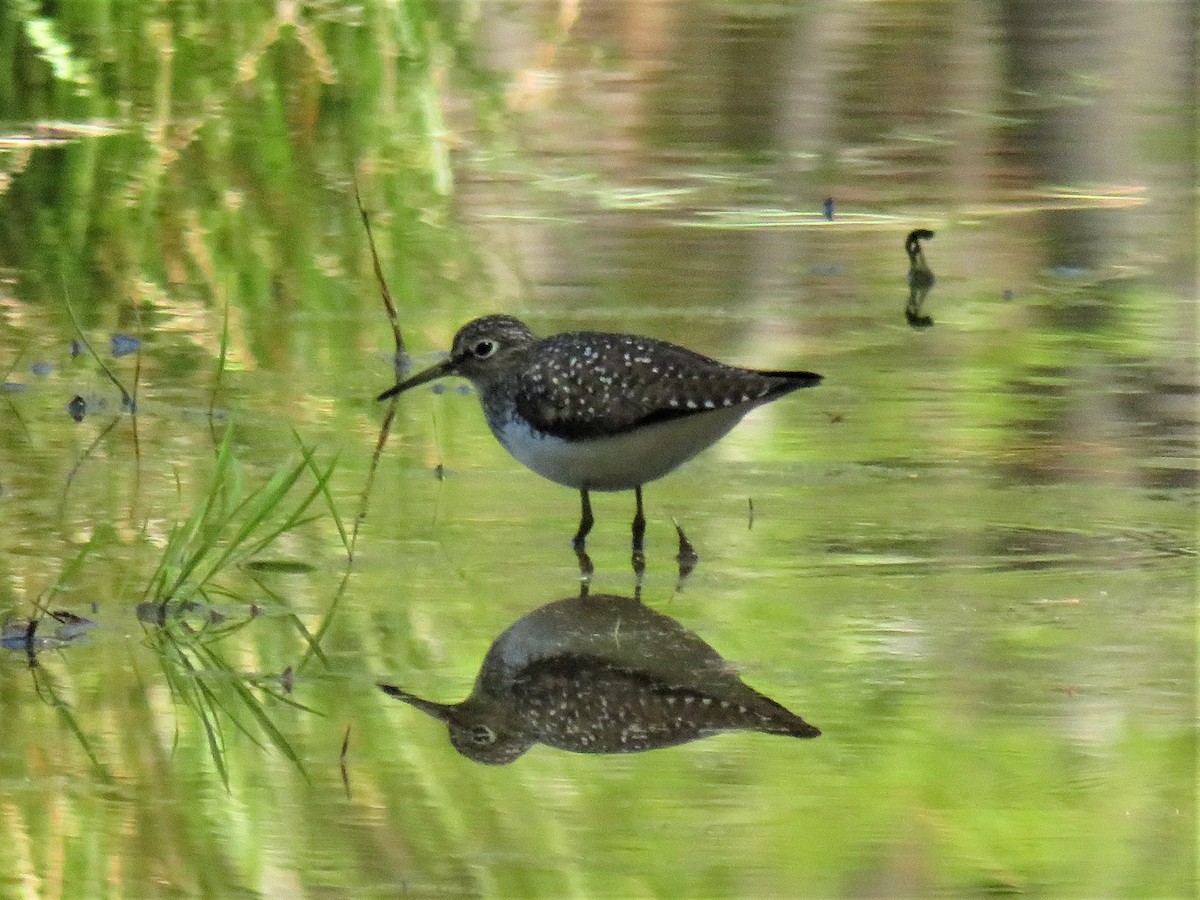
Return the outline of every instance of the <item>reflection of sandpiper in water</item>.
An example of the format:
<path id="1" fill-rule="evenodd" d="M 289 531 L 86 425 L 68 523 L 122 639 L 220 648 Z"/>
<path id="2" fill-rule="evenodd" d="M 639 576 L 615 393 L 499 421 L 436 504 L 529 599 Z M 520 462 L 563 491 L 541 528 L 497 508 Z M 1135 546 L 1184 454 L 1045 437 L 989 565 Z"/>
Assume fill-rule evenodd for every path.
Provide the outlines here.
<path id="1" fill-rule="evenodd" d="M 820 731 L 773 700 L 749 687 L 714 649 L 674 619 L 654 611 L 632 598 L 595 595 L 554 601 L 522 617 L 496 639 L 486 655 L 470 696 L 460 703 L 444 704 L 423 699 L 394 686 L 380 683 L 380 689 L 446 723 L 452 744 L 462 754 L 480 763 L 507 764 L 538 743 L 579 753 L 626 753 L 668 747 L 730 731 L 752 731 L 802 738 L 817 737 Z"/>
<path id="2" fill-rule="evenodd" d="M 914 328 L 931 327 L 934 323 L 931 317 L 922 314 L 922 306 L 935 281 L 935 277 L 925 258 L 921 242 L 932 239 L 935 235 L 933 231 L 925 229 L 917 229 L 910 232 L 905 241 L 905 250 L 909 260 L 909 269 L 906 277 L 909 287 L 909 296 L 905 310 L 906 321 Z"/>
<path id="3" fill-rule="evenodd" d="M 384 399 L 443 376 L 456 375 L 469 379 L 477 390 L 491 432 L 517 460 L 544 477 L 581 492 L 581 518 L 573 545 L 581 553 L 593 522 L 589 491 L 635 490 L 637 508 L 632 528 L 635 557 L 642 553 L 645 524 L 641 486 L 667 474 L 725 435 L 751 410 L 795 390 L 819 384 L 821 376 L 807 371 L 768 371 L 733 367 L 665 341 L 633 335 L 596 332 L 571 332 L 538 339 L 523 322 L 507 315 L 491 315 L 467 323 L 455 336 L 449 358 L 397 384 L 379 396 Z"/>

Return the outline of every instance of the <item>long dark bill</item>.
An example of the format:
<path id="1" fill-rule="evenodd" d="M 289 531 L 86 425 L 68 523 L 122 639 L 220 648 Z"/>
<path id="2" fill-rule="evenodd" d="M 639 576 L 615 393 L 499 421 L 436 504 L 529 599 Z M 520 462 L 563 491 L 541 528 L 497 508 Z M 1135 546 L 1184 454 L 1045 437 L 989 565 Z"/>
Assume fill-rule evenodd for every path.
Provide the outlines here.
<path id="1" fill-rule="evenodd" d="M 377 687 L 387 694 L 411 705 L 433 717 L 442 721 L 448 722 L 452 720 L 454 704 L 443 704 L 421 698 L 407 692 L 396 686 L 381 682 L 377 682 Z"/>
<path id="2" fill-rule="evenodd" d="M 412 388 L 437 379 L 453 373 L 455 363 L 453 359 L 448 359 L 426 369 L 382 392 L 376 399 L 380 401 L 388 399 Z"/>

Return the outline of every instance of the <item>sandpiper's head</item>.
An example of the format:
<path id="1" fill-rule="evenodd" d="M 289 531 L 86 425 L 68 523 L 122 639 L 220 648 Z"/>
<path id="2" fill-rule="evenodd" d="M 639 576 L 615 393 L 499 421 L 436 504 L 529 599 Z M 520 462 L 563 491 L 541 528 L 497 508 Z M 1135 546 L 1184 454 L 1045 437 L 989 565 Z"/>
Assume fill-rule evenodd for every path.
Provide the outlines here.
<path id="1" fill-rule="evenodd" d="M 397 384 L 380 395 L 378 399 L 386 399 L 417 386 L 447 375 L 459 375 L 473 381 L 500 366 L 508 355 L 523 348 L 536 339 L 534 333 L 523 323 L 512 316 L 496 314 L 478 318 L 461 327 L 456 335 L 448 358 Z"/>
<path id="2" fill-rule="evenodd" d="M 918 259 L 923 259 L 923 249 L 920 242 L 932 239 L 936 235 L 933 231 L 926 229 L 917 229 L 910 232 L 906 238 L 905 243 L 905 250 L 911 264 L 917 264 Z"/>
<path id="3" fill-rule="evenodd" d="M 510 721 L 501 708 L 474 695 L 461 703 L 445 704 L 426 700 L 393 685 L 381 683 L 377 686 L 389 695 L 405 702 L 447 725 L 451 743 L 459 753 L 477 762 L 492 765 L 504 765 L 523 755 L 535 742 L 520 730 L 519 723 Z"/>
<path id="4" fill-rule="evenodd" d="M 449 360 L 454 364 L 453 372 L 467 378 L 472 378 L 479 373 L 492 369 L 515 350 L 520 350 L 535 340 L 534 334 L 523 322 L 509 315 L 490 315 L 473 320 L 462 327 L 454 337 Z"/>

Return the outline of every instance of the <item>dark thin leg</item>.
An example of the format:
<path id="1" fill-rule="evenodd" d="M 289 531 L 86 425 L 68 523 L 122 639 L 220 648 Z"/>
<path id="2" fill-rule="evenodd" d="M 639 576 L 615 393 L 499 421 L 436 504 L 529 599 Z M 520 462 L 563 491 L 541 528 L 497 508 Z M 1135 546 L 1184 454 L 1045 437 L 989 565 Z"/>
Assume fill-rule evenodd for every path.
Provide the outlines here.
<path id="1" fill-rule="evenodd" d="M 635 553 L 642 553 L 644 549 L 644 536 L 646 524 L 644 515 L 642 490 L 641 486 L 635 487 L 636 506 L 636 510 L 632 525 L 632 548 Z"/>
<path id="2" fill-rule="evenodd" d="M 582 549 L 575 549 L 580 572 L 580 597 L 587 597 L 589 593 L 591 578 L 594 572 L 594 568 L 590 557 L 586 551 Z"/>
<path id="3" fill-rule="evenodd" d="M 594 523 L 588 490 L 585 488 L 580 490 L 581 502 L 581 517 L 578 530 L 573 539 L 573 547 L 578 552 L 585 548 L 586 539 Z"/>
<path id="4" fill-rule="evenodd" d="M 642 488 L 639 486 L 635 488 L 636 504 L 636 511 L 632 526 L 632 566 L 639 585 L 645 570 L 644 540 L 645 526 L 645 520 L 643 506 Z"/>

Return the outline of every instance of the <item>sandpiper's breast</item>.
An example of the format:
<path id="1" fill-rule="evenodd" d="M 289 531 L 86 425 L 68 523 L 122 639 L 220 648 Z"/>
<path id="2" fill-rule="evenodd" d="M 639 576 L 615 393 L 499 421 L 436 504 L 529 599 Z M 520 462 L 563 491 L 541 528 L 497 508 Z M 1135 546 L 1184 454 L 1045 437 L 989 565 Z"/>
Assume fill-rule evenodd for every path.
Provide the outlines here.
<path id="1" fill-rule="evenodd" d="M 567 487 L 603 491 L 630 490 L 664 476 L 727 434 L 748 411 L 748 406 L 718 409 L 681 418 L 651 424 L 613 435 L 576 440 L 567 440 L 534 430 L 521 417 L 513 417 L 501 423 L 489 422 L 498 441 L 520 462 L 541 476 Z"/>

